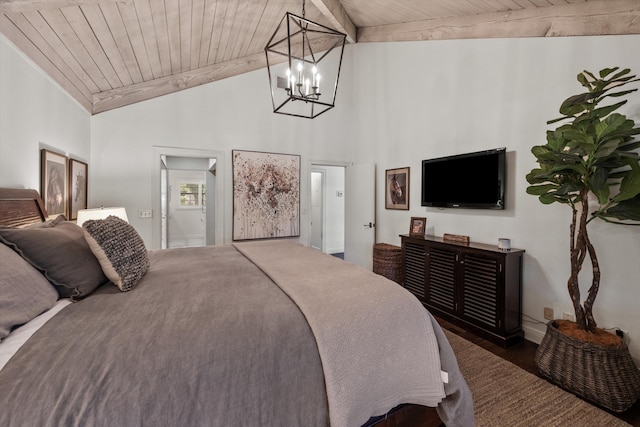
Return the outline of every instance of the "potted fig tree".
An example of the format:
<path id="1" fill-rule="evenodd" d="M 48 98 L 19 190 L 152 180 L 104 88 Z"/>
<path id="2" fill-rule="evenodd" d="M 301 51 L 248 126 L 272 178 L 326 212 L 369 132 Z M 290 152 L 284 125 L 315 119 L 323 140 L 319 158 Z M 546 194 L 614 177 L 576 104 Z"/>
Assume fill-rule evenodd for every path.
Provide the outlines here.
<path id="1" fill-rule="evenodd" d="M 592 221 L 602 220 L 612 224 L 640 225 L 640 168 L 638 135 L 640 130 L 633 121 L 617 111 L 628 102 L 624 98 L 638 90 L 624 87 L 639 80 L 629 69 L 615 68 L 602 69 L 597 75 L 588 71 L 577 74 L 577 79 L 586 90 L 565 100 L 560 107 L 561 117 L 551 120 L 546 124 L 565 122 L 555 129 L 547 131 L 546 144 L 531 149 L 539 164 L 526 177 L 529 185 L 527 192 L 538 197 L 543 204 L 561 203 L 568 206 L 572 213 L 569 231 L 570 273 L 567 284 L 575 315 L 575 323 L 556 320 L 548 322 L 546 334 L 537 351 L 536 362 L 544 377 L 586 399 L 617 412 L 627 410 L 640 396 L 640 372 L 633 362 L 626 345 L 622 339 L 599 328 L 593 314 L 593 306 L 600 287 L 601 272 L 595 248 L 589 237 L 588 226 Z M 587 260 L 591 267 L 590 284 L 583 301 L 579 280 L 581 271 Z M 609 338 L 605 343 L 597 337 Z"/>

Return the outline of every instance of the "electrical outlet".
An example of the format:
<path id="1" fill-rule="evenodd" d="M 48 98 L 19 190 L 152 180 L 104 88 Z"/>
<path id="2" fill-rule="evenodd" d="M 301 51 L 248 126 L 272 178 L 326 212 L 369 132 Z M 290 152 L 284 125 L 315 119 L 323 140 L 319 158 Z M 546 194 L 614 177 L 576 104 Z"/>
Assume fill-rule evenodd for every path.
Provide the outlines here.
<path id="1" fill-rule="evenodd" d="M 139 210 L 138 213 L 138 218 L 143 219 L 148 218 L 152 218 L 152 212 L 154 212 L 150 209 L 148 210 Z"/>
<path id="2" fill-rule="evenodd" d="M 549 307 L 544 307 L 544 319 L 549 320 L 554 320 L 554 312 L 553 308 Z"/>
<path id="3" fill-rule="evenodd" d="M 573 313 L 567 312 L 563 312 L 563 319 L 575 322 L 575 314 Z"/>

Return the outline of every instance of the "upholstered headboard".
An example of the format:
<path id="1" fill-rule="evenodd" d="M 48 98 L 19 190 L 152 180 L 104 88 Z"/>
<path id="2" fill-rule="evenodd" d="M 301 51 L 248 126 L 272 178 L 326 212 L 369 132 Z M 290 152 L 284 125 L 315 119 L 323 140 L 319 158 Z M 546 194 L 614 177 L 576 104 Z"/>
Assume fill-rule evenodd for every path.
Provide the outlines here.
<path id="1" fill-rule="evenodd" d="M 17 227 L 44 221 L 48 216 L 41 198 L 37 190 L 28 189 L 4 188 L 0 187 L 0 225 Z"/>

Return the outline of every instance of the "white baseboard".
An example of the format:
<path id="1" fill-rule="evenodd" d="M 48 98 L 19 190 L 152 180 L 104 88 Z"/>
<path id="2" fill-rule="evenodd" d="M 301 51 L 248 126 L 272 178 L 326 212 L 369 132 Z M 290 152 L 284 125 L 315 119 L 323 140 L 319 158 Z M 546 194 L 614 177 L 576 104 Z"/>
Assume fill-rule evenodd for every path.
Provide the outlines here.
<path id="1" fill-rule="evenodd" d="M 529 326 L 524 325 L 522 328 L 524 332 L 526 341 L 527 340 L 533 342 L 537 344 L 540 344 L 545 334 L 545 332 L 543 331 L 539 331 L 539 330 Z"/>
<path id="2" fill-rule="evenodd" d="M 330 254 L 337 253 L 342 253 L 344 252 L 344 248 L 327 248 L 326 251 L 326 253 Z"/>

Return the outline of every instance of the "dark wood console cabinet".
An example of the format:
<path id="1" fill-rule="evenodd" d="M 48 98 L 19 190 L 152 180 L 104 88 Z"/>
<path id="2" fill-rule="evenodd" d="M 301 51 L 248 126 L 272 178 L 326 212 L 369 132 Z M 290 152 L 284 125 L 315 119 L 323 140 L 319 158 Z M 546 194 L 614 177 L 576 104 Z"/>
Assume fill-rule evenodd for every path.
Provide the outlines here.
<path id="1" fill-rule="evenodd" d="M 402 285 L 411 292 L 435 315 L 469 330 L 504 347 L 508 347 L 522 341 L 524 337 L 521 325 L 521 294 L 522 266 L 524 250 L 515 249 L 505 252 L 492 245 L 473 243 L 465 244 L 446 241 L 437 237 L 412 237 L 408 235 L 401 235 L 403 268 Z"/>

